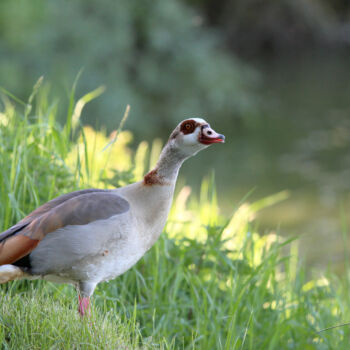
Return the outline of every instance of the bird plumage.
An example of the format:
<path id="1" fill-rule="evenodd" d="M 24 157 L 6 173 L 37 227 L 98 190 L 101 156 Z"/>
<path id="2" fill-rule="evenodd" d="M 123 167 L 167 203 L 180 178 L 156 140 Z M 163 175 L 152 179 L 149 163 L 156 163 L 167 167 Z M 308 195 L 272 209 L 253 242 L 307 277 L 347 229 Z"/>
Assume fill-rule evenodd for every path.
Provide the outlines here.
<path id="1" fill-rule="evenodd" d="M 168 142 L 162 151 L 156 167 L 145 176 L 143 180 L 124 187 L 111 190 L 88 189 L 74 192 L 60 196 L 43 205 L 0 235 L 0 283 L 19 278 L 26 278 L 30 279 L 41 278 L 57 282 L 71 283 L 77 287 L 79 292 L 79 312 L 84 315 L 88 306 L 88 299 L 98 283 L 117 277 L 134 265 L 157 240 L 165 224 L 171 205 L 178 172 L 184 160 L 213 143 L 223 142 L 225 137 L 216 133 L 203 119 L 195 118 L 181 122 L 171 135 Z"/>

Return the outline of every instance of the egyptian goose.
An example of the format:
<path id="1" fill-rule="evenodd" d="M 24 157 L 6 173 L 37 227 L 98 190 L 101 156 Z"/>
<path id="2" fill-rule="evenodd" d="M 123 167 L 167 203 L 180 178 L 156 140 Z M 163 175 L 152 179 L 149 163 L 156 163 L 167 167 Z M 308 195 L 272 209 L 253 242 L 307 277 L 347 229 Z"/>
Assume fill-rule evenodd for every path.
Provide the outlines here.
<path id="1" fill-rule="evenodd" d="M 62 195 L 41 206 L 8 230 L 0 234 L 0 283 L 22 278 L 31 279 L 39 278 L 60 283 L 70 283 L 77 287 L 79 299 L 79 311 L 82 316 L 89 310 L 90 297 L 98 283 L 112 279 L 122 274 L 135 264 L 152 246 L 158 238 L 165 224 L 171 204 L 179 168 L 185 160 L 211 144 L 224 142 L 224 136 L 215 132 L 204 119 L 193 118 L 181 122 L 171 134 L 154 169 L 144 176 L 143 180 L 123 187 L 111 190 L 91 189 L 82 190 Z"/>

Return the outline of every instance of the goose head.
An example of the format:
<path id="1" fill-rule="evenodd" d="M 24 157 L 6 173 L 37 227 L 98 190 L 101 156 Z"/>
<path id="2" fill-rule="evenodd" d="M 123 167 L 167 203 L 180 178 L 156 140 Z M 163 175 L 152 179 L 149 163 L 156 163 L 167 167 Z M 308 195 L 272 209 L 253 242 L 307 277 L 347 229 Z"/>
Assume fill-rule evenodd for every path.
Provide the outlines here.
<path id="1" fill-rule="evenodd" d="M 180 122 L 170 136 L 168 143 L 169 143 L 171 147 L 176 148 L 187 157 L 193 156 L 200 151 L 215 143 L 224 143 L 225 139 L 225 135 L 219 134 L 211 128 L 208 122 L 203 119 L 199 118 L 191 118 Z"/>

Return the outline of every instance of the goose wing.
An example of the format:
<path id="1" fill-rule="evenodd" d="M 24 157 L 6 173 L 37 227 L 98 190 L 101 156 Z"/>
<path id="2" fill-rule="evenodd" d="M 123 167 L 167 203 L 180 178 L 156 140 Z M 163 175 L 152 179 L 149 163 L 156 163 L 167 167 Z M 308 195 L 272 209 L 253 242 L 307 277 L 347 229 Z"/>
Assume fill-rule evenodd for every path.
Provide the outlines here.
<path id="1" fill-rule="evenodd" d="M 32 251 L 46 235 L 66 226 L 73 225 L 85 225 L 94 221 L 108 219 L 109 217 L 124 213 L 128 211 L 130 207 L 128 201 L 110 191 L 100 190 L 83 190 L 61 196 L 41 206 L 18 223 L 0 235 L 0 265 L 13 263 L 27 255 Z"/>

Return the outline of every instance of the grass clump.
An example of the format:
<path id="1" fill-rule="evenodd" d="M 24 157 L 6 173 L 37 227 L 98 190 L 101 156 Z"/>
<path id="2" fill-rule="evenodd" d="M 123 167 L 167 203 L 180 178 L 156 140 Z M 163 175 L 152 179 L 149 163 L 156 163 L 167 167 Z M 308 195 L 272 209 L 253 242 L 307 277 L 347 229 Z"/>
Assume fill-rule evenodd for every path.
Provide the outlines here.
<path id="1" fill-rule="evenodd" d="M 101 314 L 94 306 L 91 311 L 91 317 L 83 319 L 78 315 L 76 305 L 76 298 L 71 298 L 71 295 L 55 291 L 55 286 L 49 284 L 45 285 L 29 286 L 25 292 L 19 293 L 14 282 L 11 288 L 1 294 L 0 319 L 1 324 L 0 331 L 1 342 L 4 349 L 104 349 L 139 349 L 140 337 L 139 331 L 135 325 L 135 319 L 122 323 L 118 315 L 112 312 Z"/>
<path id="2" fill-rule="evenodd" d="M 284 192 L 250 204 L 245 201 L 238 206 L 231 218 L 222 217 L 219 213 L 213 176 L 203 181 L 199 197 L 190 196 L 190 189 L 186 186 L 178 193 L 163 234 L 156 244 L 135 267 L 110 283 L 101 283 L 94 294 L 91 319 L 80 319 L 77 310 L 76 293 L 72 287 L 39 281 L 19 281 L 0 286 L 0 342 L 5 349 L 37 348 L 176 349 L 348 349 L 349 328 L 341 327 L 318 333 L 322 329 L 350 320 L 349 270 L 342 280 L 330 273 L 320 278 L 307 279 L 305 271 L 298 261 L 296 240 L 283 242 L 275 232 L 261 235 L 254 219 L 258 211 L 286 197 Z M 122 185 L 139 179 L 154 163 L 161 148 L 158 140 L 151 146 L 143 141 L 134 154 L 128 147 L 131 137 L 130 133 L 122 132 L 114 145 L 103 132 L 80 126 L 76 108 L 72 101 L 64 126 L 57 123 L 57 107 L 49 104 L 46 92 L 39 89 L 37 97 L 31 96 L 30 103 L 20 103 L 18 107 L 5 97 L 0 115 L 0 192 L 1 198 L 0 225 L 3 230 L 40 204 L 59 194 L 83 187 Z"/>

